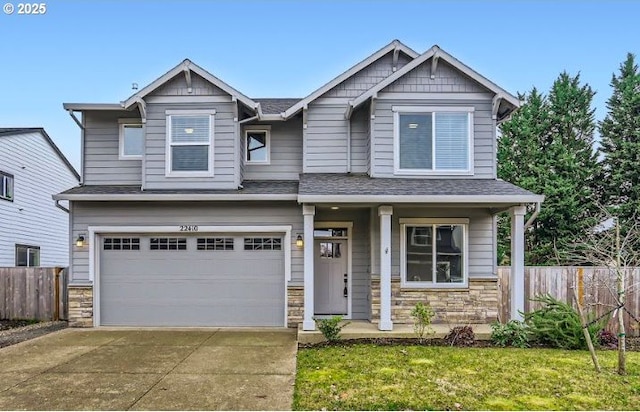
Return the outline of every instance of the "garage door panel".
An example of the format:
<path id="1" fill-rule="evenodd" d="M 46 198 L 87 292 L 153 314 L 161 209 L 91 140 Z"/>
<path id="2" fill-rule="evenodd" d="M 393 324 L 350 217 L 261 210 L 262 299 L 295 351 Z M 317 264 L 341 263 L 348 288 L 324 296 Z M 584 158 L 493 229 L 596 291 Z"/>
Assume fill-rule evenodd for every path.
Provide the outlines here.
<path id="1" fill-rule="evenodd" d="M 162 237 L 158 235 L 140 235 L 140 250 L 101 250 L 100 295 L 101 325 L 143 326 L 284 326 L 285 298 L 284 255 L 282 250 L 244 250 L 243 237 L 235 237 L 234 250 L 196 250 L 196 239 L 200 235 L 187 238 L 187 250 L 149 250 L 149 238 Z M 251 237 L 268 237 L 260 234 Z"/>

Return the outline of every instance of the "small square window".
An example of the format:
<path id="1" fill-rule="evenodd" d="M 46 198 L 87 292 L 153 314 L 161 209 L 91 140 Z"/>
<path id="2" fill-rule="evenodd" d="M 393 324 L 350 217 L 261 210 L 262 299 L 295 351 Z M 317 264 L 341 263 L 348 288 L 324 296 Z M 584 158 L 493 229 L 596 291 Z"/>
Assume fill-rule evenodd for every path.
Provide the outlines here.
<path id="1" fill-rule="evenodd" d="M 270 161 L 270 134 L 268 130 L 246 130 L 245 136 L 246 150 L 246 163 L 253 163 L 268 164 Z"/>
<path id="2" fill-rule="evenodd" d="M 22 245 L 17 244 L 15 247 L 15 265 L 19 267 L 36 267 L 40 266 L 40 247 L 36 246 Z"/>
<path id="3" fill-rule="evenodd" d="M 13 175 L 0 171 L 0 199 L 11 201 L 13 201 L 14 197 L 14 179 Z"/>
<path id="4" fill-rule="evenodd" d="M 139 159 L 142 157 L 144 150 L 144 130 L 142 124 L 132 123 L 120 123 L 120 159 Z"/>

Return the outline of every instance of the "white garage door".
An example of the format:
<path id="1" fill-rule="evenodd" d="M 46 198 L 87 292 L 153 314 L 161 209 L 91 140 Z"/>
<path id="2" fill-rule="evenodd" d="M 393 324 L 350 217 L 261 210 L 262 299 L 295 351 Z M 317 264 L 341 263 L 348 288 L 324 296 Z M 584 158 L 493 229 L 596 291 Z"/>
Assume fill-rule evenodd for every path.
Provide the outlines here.
<path id="1" fill-rule="evenodd" d="M 185 236 L 181 234 L 151 235 L 127 235 L 105 235 L 100 237 L 99 306 L 100 304 L 100 325 L 125 326 L 284 326 L 285 300 L 285 286 L 283 242 L 281 235 L 265 234 L 201 234 Z"/>

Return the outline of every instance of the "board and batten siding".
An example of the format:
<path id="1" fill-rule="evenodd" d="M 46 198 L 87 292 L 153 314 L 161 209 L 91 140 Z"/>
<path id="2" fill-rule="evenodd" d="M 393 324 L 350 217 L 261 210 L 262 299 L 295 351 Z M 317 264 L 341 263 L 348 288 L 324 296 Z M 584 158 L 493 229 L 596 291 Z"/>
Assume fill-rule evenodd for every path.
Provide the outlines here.
<path id="1" fill-rule="evenodd" d="M 365 209 L 333 211 L 318 208 L 315 218 L 315 222 L 353 222 L 353 228 L 350 235 L 352 240 L 352 291 L 352 319 L 370 319 L 370 313 L 370 256 L 369 233 L 369 209 Z"/>
<path id="2" fill-rule="evenodd" d="M 469 218 L 468 234 L 469 242 L 468 258 L 469 266 L 469 278 L 488 278 L 495 277 L 495 249 L 493 231 L 493 219 L 491 214 L 488 210 L 479 208 L 424 208 L 394 207 L 392 218 L 392 277 L 400 277 L 400 218 Z M 380 241 L 379 220 L 376 209 L 375 219 L 372 223 L 372 242 L 374 246 L 371 250 L 373 255 L 372 261 L 373 265 L 372 273 L 379 274 L 380 251 L 378 246 Z"/>
<path id="3" fill-rule="evenodd" d="M 140 123 L 140 116 L 138 110 L 130 111 L 89 111 L 83 112 L 83 122 L 85 126 L 84 137 L 84 158 L 83 181 L 85 185 L 140 185 L 142 174 L 141 168 L 142 160 L 136 159 L 119 160 L 119 119 L 132 119 Z"/>
<path id="4" fill-rule="evenodd" d="M 377 84 L 384 79 L 393 73 L 393 52 L 390 52 L 357 73 L 337 85 L 320 97 L 337 98 L 353 98 L 361 94 Z M 403 53 L 399 53 L 396 65 L 396 70 L 407 64 L 411 59 Z"/>
<path id="5" fill-rule="evenodd" d="M 146 142 L 145 173 L 145 189 L 226 189 L 235 188 L 235 168 L 239 166 L 238 157 L 235 151 L 235 141 L 238 137 L 236 123 L 234 119 L 234 103 L 230 102 L 200 103 L 156 103 L 147 105 Z M 213 149 L 214 153 L 213 159 L 214 177 L 166 177 L 166 168 L 167 110 L 204 110 L 216 110 L 214 117 Z"/>
<path id="6" fill-rule="evenodd" d="M 292 225 L 292 244 L 290 245 L 292 253 L 292 283 L 303 284 L 303 251 L 295 246 L 296 235 L 303 232 L 303 218 L 300 206 L 293 202 L 271 202 L 267 204 L 260 202 L 244 202 L 240 203 L 220 202 L 72 202 L 73 236 L 88 235 L 88 226 L 175 226 L 184 225 L 215 226 L 219 225 L 232 227 L 243 226 L 259 226 Z M 79 248 L 74 245 L 71 275 L 71 283 L 86 283 L 89 279 L 89 248 L 85 246 Z"/>
<path id="7" fill-rule="evenodd" d="M 394 177 L 394 116 L 392 106 L 454 106 L 473 107 L 473 175 L 459 176 L 442 174 L 431 176 L 420 175 L 421 178 L 437 177 L 464 178 L 495 178 L 495 143 L 496 137 L 495 122 L 492 118 L 492 106 L 491 97 L 479 100 L 445 100 L 423 99 L 419 100 L 387 99 L 380 98 L 376 105 L 373 135 L 374 153 L 372 172 L 373 177 Z M 410 177 L 403 174 L 401 177 Z"/>
<path id="8" fill-rule="evenodd" d="M 0 199 L 0 267 L 15 267 L 15 244 L 22 244 L 40 247 L 40 266 L 67 266 L 69 261 L 69 215 L 55 206 L 51 196 L 78 185 L 78 180 L 42 135 L 38 131 L 24 134 L 0 137 L 0 170 L 14 175 L 14 202 Z"/>
<path id="9" fill-rule="evenodd" d="M 299 175 L 302 171 L 302 121 L 300 115 L 285 122 L 275 122 L 269 125 L 270 129 L 270 164 L 253 164 L 249 163 L 244 164 L 244 179 L 251 180 L 299 180 Z M 245 163 L 245 150 L 244 146 L 246 145 L 245 132 L 243 128 L 242 133 L 242 161 Z M 261 125 L 251 125 L 251 127 L 257 128 Z"/>

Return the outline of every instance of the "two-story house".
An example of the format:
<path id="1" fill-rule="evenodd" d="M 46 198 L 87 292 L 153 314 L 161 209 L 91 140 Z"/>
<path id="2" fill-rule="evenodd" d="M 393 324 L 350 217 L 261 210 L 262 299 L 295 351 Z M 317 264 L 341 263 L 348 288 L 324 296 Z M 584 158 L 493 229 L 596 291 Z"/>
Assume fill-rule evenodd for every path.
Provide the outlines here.
<path id="1" fill-rule="evenodd" d="M 518 107 L 518 99 L 436 46 L 421 55 L 395 40 L 302 99 L 256 99 L 247 96 L 187 59 L 120 104 L 68 103 L 63 106 L 81 127 L 82 159 L 82 184 L 55 197 L 71 201 L 73 251 L 69 297 L 71 302 L 70 319 L 73 325 L 192 326 L 295 326 L 301 322 L 305 330 L 315 329 L 314 318 L 339 314 L 349 319 L 376 321 L 380 330 L 392 330 L 393 323 L 411 322 L 409 312 L 417 301 L 429 301 L 441 321 L 487 323 L 497 317 L 496 236 L 495 214 L 512 210 L 513 308 L 523 309 L 525 205 L 540 203 L 544 198 L 496 178 L 496 125 Z"/>
<path id="2" fill-rule="evenodd" d="M 65 267 L 69 265 L 69 217 L 65 202 L 53 202 L 51 196 L 78 184 L 80 177 L 74 168 L 44 129 L 39 127 L 23 128 L 0 128 L 0 267 L 32 267 L 36 266 Z"/>

